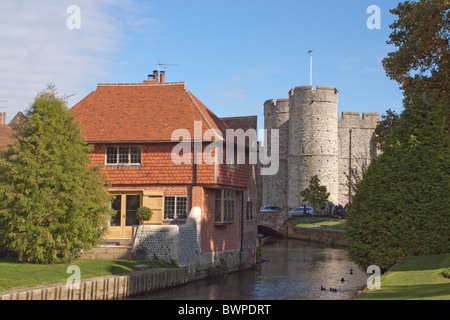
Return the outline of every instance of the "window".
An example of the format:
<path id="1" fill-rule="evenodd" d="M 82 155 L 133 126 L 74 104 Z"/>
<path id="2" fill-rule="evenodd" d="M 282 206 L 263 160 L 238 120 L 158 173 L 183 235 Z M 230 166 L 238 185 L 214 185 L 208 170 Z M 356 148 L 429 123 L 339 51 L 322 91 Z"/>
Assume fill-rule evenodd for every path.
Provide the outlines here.
<path id="1" fill-rule="evenodd" d="M 141 165 L 141 147 L 137 146 L 138 147 L 130 146 L 108 146 L 106 149 L 106 165 Z"/>
<path id="2" fill-rule="evenodd" d="M 231 155 L 227 153 L 227 163 L 229 168 L 234 169 L 239 169 L 238 156 L 238 150 L 237 145 L 234 145 L 230 148 L 234 148 L 233 157 L 231 160 Z M 228 144 L 227 147 L 229 146 Z"/>
<path id="3" fill-rule="evenodd" d="M 164 199 L 164 219 L 166 220 L 181 219 L 186 219 L 187 217 L 187 209 L 188 211 L 187 202 L 187 197 L 185 196 L 165 196 Z"/>
<path id="4" fill-rule="evenodd" d="M 235 190 L 217 190 L 215 193 L 215 210 L 214 221 L 218 223 L 230 223 L 234 222 L 235 204 Z"/>

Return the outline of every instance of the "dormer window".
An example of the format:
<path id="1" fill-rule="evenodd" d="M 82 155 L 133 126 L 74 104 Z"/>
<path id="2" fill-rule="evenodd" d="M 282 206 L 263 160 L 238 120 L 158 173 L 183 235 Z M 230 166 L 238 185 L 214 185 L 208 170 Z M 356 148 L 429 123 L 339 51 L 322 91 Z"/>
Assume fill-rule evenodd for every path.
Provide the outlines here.
<path id="1" fill-rule="evenodd" d="M 141 146 L 108 146 L 106 149 L 106 165 L 141 165 Z"/>

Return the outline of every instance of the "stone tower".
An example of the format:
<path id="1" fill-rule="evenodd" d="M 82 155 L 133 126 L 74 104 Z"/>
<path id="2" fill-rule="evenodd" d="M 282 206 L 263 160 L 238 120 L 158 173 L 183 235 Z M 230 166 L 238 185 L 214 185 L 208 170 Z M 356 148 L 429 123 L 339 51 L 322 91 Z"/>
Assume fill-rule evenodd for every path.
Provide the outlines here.
<path id="1" fill-rule="evenodd" d="M 272 150 L 270 143 L 270 134 L 273 129 L 279 130 L 279 170 L 277 174 L 262 177 L 262 205 L 276 205 L 288 209 L 304 205 L 300 192 L 309 186 L 309 181 L 312 176 L 317 175 L 330 194 L 329 201 L 332 205 L 345 205 L 350 201 L 355 185 L 362 179 L 362 175 L 372 161 L 381 151 L 376 149 L 375 136 L 375 129 L 380 119 L 380 114 L 365 112 L 361 118 L 359 112 L 342 112 L 342 119 L 338 115 L 338 91 L 335 87 L 323 86 L 317 86 L 316 91 L 310 86 L 300 86 L 290 90 L 288 99 L 267 100 L 264 105 L 265 128 L 267 132 L 266 146 L 270 155 Z"/>
<path id="2" fill-rule="evenodd" d="M 279 130 L 279 168 L 278 173 L 272 176 L 263 176 L 263 194 L 264 204 L 276 205 L 281 207 L 286 206 L 287 201 L 288 187 L 287 181 L 288 165 L 288 149 L 289 127 L 289 99 L 279 99 L 275 102 L 274 100 L 269 100 L 264 103 L 264 124 L 265 128 L 275 129 Z M 270 143 L 271 139 L 271 130 L 267 130 L 266 145 L 269 154 L 271 154 L 272 150 Z"/>
<path id="3" fill-rule="evenodd" d="M 291 208 L 299 206 L 303 203 L 300 192 L 309 186 L 309 181 L 312 176 L 317 175 L 330 194 L 329 201 L 338 204 L 339 185 L 338 146 L 339 141 L 338 132 L 338 91 L 335 87 L 319 86 L 314 91 L 311 85 L 293 88 L 289 93 L 289 126 L 288 149 L 288 172 L 286 177 L 288 192 L 287 206 Z"/>

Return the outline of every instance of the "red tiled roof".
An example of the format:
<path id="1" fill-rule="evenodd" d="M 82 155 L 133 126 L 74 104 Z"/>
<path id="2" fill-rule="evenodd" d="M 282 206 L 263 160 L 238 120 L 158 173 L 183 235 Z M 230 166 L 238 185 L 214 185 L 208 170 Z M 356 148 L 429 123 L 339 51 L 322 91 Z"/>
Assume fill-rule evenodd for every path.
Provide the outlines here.
<path id="1" fill-rule="evenodd" d="M 0 149 L 7 147 L 13 144 L 15 140 L 16 140 L 14 131 L 7 125 L 0 125 Z"/>
<path id="2" fill-rule="evenodd" d="M 87 142 L 117 142 L 170 141 L 173 132 L 177 129 L 187 129 L 194 139 L 194 121 L 202 121 L 202 131 L 212 128 L 217 129 L 225 136 L 225 131 L 228 127 L 199 100 L 185 88 L 185 83 L 150 83 L 145 81 L 140 84 L 98 84 L 97 89 L 71 109 L 81 123 Z"/>

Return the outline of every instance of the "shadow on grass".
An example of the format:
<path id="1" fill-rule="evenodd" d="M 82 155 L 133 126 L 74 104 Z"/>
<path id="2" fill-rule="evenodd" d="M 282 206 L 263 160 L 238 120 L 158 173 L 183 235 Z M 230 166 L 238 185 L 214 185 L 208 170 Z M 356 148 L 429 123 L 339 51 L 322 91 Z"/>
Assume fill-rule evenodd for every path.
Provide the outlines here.
<path id="1" fill-rule="evenodd" d="M 433 270 L 447 268 L 450 266 L 450 253 L 445 254 L 428 255 L 420 256 L 411 256 L 406 258 L 395 267 L 395 272 L 406 271 L 414 271 Z"/>

